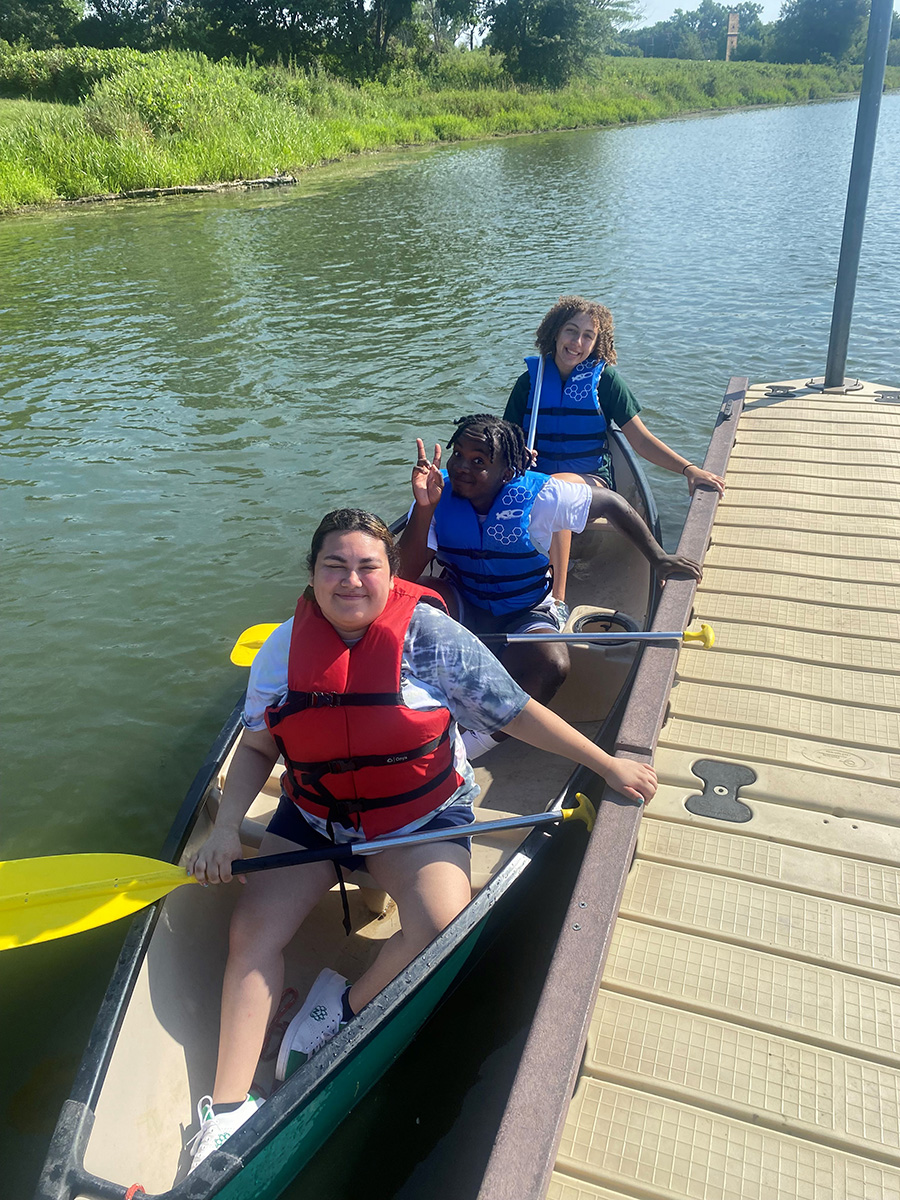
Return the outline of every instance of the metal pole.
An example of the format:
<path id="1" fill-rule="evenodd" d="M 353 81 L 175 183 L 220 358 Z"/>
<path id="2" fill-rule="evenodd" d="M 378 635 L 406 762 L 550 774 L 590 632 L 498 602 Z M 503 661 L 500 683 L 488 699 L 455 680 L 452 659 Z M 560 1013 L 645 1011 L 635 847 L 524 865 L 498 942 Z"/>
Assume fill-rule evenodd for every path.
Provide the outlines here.
<path id="1" fill-rule="evenodd" d="M 854 299 L 876 135 L 893 12 L 893 0 L 872 0 L 846 206 L 830 336 L 823 388 L 844 388 L 849 331 Z"/>

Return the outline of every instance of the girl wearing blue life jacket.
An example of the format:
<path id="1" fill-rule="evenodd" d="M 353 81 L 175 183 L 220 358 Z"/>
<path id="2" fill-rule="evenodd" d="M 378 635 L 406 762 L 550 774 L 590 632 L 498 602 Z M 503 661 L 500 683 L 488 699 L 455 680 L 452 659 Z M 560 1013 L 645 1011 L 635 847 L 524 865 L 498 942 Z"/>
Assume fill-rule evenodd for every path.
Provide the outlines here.
<path id="1" fill-rule="evenodd" d="M 539 354 L 525 358 L 528 369 L 515 382 L 503 416 L 529 433 L 539 364 L 543 355 L 544 367 L 536 426 L 537 470 L 555 476 L 570 473 L 591 477 L 591 482 L 615 488 L 607 440 L 607 428 L 614 421 L 638 455 L 656 465 L 685 476 L 691 496 L 701 483 L 723 493 L 725 480 L 686 460 L 649 431 L 638 415 L 641 407 L 617 370 L 612 316 L 608 308 L 579 296 L 564 296 L 551 308 L 537 328 L 535 341 Z M 564 532 L 555 536 L 550 556 L 554 569 L 553 596 L 563 603 L 572 533 Z"/>
<path id="2" fill-rule="evenodd" d="M 552 539 L 561 531 L 582 531 L 588 520 L 606 519 L 644 554 L 659 579 L 685 573 L 699 580 L 703 572 L 695 561 L 665 552 L 635 510 L 617 492 L 577 475 L 552 477 L 529 469 L 529 454 L 521 427 L 488 414 L 475 414 L 458 420 L 448 444 L 448 470 L 441 472 L 441 447 L 437 445 L 429 462 L 421 439 L 417 439 L 417 462 L 412 474 L 413 502 L 400 542 L 401 577 L 415 582 L 435 559 L 445 570 L 440 580 L 428 578 L 427 585 L 445 598 L 450 613 L 476 635 L 515 634 L 543 628 L 560 629 L 561 622 L 552 605 L 550 558 Z M 570 665 L 566 646 L 558 641 L 511 644 L 495 651 L 512 677 L 531 696 L 547 705 L 565 679 Z M 503 734 L 474 735 L 469 730 L 464 738 L 469 759 L 490 749 Z"/>

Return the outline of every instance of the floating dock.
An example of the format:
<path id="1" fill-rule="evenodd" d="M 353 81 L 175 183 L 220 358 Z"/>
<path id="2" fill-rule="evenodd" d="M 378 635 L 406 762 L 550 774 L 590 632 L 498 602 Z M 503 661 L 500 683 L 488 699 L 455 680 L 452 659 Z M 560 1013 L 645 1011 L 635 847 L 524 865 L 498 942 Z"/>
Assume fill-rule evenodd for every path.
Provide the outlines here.
<path id="1" fill-rule="evenodd" d="M 644 814 L 613 798 L 601 808 L 480 1195 L 491 1200 L 896 1200 L 900 1195 L 900 390 L 866 383 L 845 394 L 822 394 L 804 380 L 751 387 L 735 378 L 722 405 L 706 465 L 727 475 L 723 500 L 707 492 L 694 498 L 680 550 L 707 556 L 701 585 L 669 584 L 655 626 L 674 630 L 694 616 L 716 631 L 715 649 L 648 647 L 619 738 L 619 753 L 656 762 L 660 791 Z"/>

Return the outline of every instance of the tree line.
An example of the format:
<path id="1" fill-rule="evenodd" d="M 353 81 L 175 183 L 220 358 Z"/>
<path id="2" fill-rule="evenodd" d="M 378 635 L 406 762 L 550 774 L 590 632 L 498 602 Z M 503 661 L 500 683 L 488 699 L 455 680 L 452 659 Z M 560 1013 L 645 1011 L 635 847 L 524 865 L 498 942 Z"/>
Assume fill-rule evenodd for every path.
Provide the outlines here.
<path id="1" fill-rule="evenodd" d="M 724 59 L 729 11 L 739 15 L 739 33 L 733 59 L 741 61 L 765 61 L 781 63 L 845 64 L 863 62 L 870 4 L 867 0 L 785 0 L 776 21 L 765 24 L 761 19 L 762 5 L 748 2 L 727 6 L 708 0 L 701 0 L 699 7 L 691 12 L 677 9 L 671 18 L 648 27 L 623 32 L 621 40 L 632 52 L 651 57 L 697 60 Z M 890 62 L 894 65 L 900 62 L 900 16 L 894 13 Z"/>
<path id="2" fill-rule="evenodd" d="M 761 22 L 762 6 L 745 0 L 732 8 L 707 0 L 690 12 L 678 8 L 670 19 L 640 29 L 640 0 L 92 0 L 85 6 L 84 0 L 4 0 L 0 16 L 0 43 L 37 49 L 79 45 L 102 48 L 183 49 L 204 53 L 210 58 L 292 63 L 302 68 L 321 67 L 352 80 L 381 77 L 399 64 L 422 69 L 437 55 L 482 45 L 501 58 L 508 74 L 516 84 L 558 87 L 587 70 L 604 54 L 690 59 L 724 59 L 729 10 L 739 13 L 740 29 L 735 60 L 839 64 L 862 62 L 869 0 L 786 0 L 776 22 Z M 900 63 L 900 19 L 895 14 L 890 61 Z"/>

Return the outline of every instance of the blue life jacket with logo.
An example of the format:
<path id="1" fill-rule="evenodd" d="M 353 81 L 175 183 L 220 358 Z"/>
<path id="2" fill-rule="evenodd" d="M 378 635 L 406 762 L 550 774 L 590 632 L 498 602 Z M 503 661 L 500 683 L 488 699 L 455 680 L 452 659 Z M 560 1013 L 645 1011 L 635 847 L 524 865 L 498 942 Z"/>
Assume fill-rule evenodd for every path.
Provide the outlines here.
<path id="1" fill-rule="evenodd" d="M 498 615 L 532 608 L 545 598 L 551 587 L 549 558 L 532 543 L 529 534 L 530 518 L 535 499 L 547 480 L 547 475 L 530 470 L 502 486 L 483 522 L 469 500 L 454 495 L 444 472 L 445 486 L 434 513 L 438 547 L 436 557 L 467 602 Z"/>
<path id="2" fill-rule="evenodd" d="M 576 366 L 564 384 L 553 358 L 548 356 L 545 361 L 539 406 L 535 446 L 538 452 L 537 469 L 548 474 L 564 471 L 583 473 L 596 472 L 608 452 L 607 422 L 597 400 L 597 387 L 605 366 L 604 360 L 595 363 L 585 362 Z M 530 392 L 523 425 L 527 437 L 530 427 L 539 359 L 538 354 L 524 358 L 530 377 Z"/>

